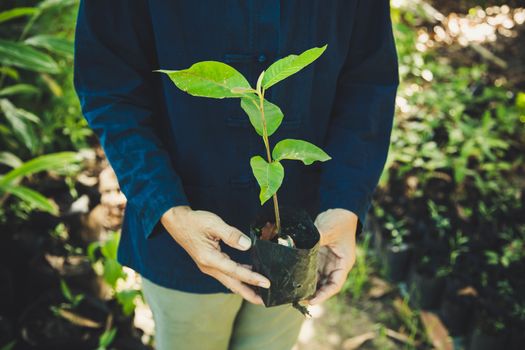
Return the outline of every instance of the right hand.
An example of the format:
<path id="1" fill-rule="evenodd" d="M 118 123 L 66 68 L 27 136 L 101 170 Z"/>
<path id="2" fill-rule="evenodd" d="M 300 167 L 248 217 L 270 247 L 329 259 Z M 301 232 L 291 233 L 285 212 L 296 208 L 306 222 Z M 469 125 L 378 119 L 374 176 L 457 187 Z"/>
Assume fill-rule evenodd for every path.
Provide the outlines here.
<path id="1" fill-rule="evenodd" d="M 220 250 L 219 239 L 234 248 L 245 251 L 252 247 L 250 238 L 234 227 L 227 224 L 217 215 L 207 211 L 193 210 L 188 206 L 177 206 L 171 208 L 162 215 L 161 222 L 173 238 L 191 257 L 197 265 L 200 271 L 215 278 L 234 293 L 238 294 L 248 301 L 255 304 L 263 304 L 262 299 L 245 283 L 269 289 L 270 281 L 265 277 L 252 271 L 249 265 L 243 265 L 233 261 L 229 256 Z"/>

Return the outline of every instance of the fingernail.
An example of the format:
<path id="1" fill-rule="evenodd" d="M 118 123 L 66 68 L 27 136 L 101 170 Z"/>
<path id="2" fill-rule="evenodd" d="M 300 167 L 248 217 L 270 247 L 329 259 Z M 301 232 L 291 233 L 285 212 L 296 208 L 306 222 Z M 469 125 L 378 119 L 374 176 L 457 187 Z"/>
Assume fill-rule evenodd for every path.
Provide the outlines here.
<path id="1" fill-rule="evenodd" d="M 240 237 L 239 242 L 238 242 L 240 246 L 244 249 L 249 249 L 251 246 L 251 240 L 247 237 L 243 235 L 243 236 Z"/>
<path id="2" fill-rule="evenodd" d="M 261 281 L 257 284 L 261 287 L 265 288 L 269 288 L 270 286 L 270 282 L 268 281 Z"/>

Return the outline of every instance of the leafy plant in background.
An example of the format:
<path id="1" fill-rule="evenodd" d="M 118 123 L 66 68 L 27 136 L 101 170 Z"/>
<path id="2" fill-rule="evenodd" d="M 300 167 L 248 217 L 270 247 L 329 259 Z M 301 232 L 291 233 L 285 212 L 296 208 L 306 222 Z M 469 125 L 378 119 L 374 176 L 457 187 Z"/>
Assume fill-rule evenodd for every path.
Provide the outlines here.
<path id="1" fill-rule="evenodd" d="M 117 253 L 120 236 L 118 232 L 112 232 L 104 242 L 94 242 L 89 245 L 87 250 L 87 254 L 96 271 L 103 276 L 104 281 L 109 285 L 116 299 L 121 306 L 125 316 L 130 316 L 135 309 L 135 302 L 137 297 L 142 297 L 141 291 L 133 289 L 119 290 L 119 281 L 123 281 L 126 277 L 126 275 L 121 264 L 117 260 Z"/>
<path id="2" fill-rule="evenodd" d="M 305 165 L 309 165 L 316 161 L 326 161 L 332 158 L 318 147 L 304 140 L 290 139 L 280 140 L 271 151 L 269 138 L 279 127 L 284 117 L 283 113 L 278 106 L 265 99 L 265 91 L 277 83 L 296 73 L 314 61 L 323 53 L 327 45 L 321 47 L 315 47 L 305 51 L 299 55 L 290 55 L 275 62 L 266 69 L 262 71 L 257 80 L 256 87 L 252 88 L 244 76 L 234 68 L 224 63 L 216 61 L 204 61 L 193 64 L 190 68 L 182 70 L 157 70 L 161 72 L 167 74 L 177 87 L 191 95 L 218 99 L 229 98 L 241 98 L 241 107 L 247 114 L 251 123 L 258 135 L 262 137 L 266 151 L 266 160 L 258 155 L 251 157 L 250 164 L 254 175 L 261 189 L 259 197 L 261 205 L 273 197 L 275 213 L 275 227 L 268 240 L 280 232 L 280 219 L 277 192 L 284 178 L 284 169 L 280 161 L 287 159 L 302 161 Z"/>
<path id="3" fill-rule="evenodd" d="M 399 218 L 395 217 L 392 213 L 385 211 L 382 207 L 378 206 L 373 206 L 373 215 L 378 218 L 381 224 L 381 230 L 386 236 L 387 242 L 384 242 L 389 246 L 398 248 L 406 244 L 410 236 L 410 231 L 409 226 L 405 218 Z"/>
<path id="4" fill-rule="evenodd" d="M 84 295 L 80 293 L 78 294 L 73 294 L 67 284 L 64 280 L 60 280 L 60 287 L 63 295 L 72 308 L 74 308 L 79 305 L 80 302 L 84 299 Z"/>
<path id="5" fill-rule="evenodd" d="M 34 174 L 43 171 L 51 170 L 55 171 L 73 164 L 79 161 L 78 153 L 74 152 L 62 152 L 40 156 L 28 161 L 24 163 L 17 157 L 10 153 L 0 152 L 0 163 L 15 167 L 12 170 L 0 176 L 0 203 L 2 203 L 11 195 L 18 197 L 19 199 L 28 203 L 34 208 L 48 212 L 55 215 L 59 213 L 56 206 L 40 193 L 26 186 L 20 184 L 23 178 L 29 177 Z"/>
<path id="6" fill-rule="evenodd" d="M 117 333 L 117 329 L 115 328 L 110 328 L 112 329 L 105 330 L 103 334 L 101 336 L 100 335 L 98 348 L 95 350 L 107 350 L 114 340 Z"/>
<path id="7" fill-rule="evenodd" d="M 85 120 L 82 116 L 72 88 L 72 71 L 71 64 L 73 51 L 72 38 L 78 1 L 74 0 L 53 1 L 44 0 L 33 6 L 10 8 L 0 13 L 0 58 L 0 113 L 5 119 L 0 121 L 1 148 L 14 152 L 24 159 L 29 157 L 51 152 L 56 149 L 71 149 L 73 145 L 78 146 L 86 145 L 85 138 L 91 134 Z"/>
<path id="8" fill-rule="evenodd" d="M 385 220 L 384 227 L 390 234 L 390 240 L 389 242 L 392 247 L 400 247 L 407 242 L 405 241 L 409 235 L 409 231 L 406 224 L 406 221 L 402 219 L 396 219 L 390 214 L 385 214 Z"/>
<path id="9" fill-rule="evenodd" d="M 75 310 L 84 299 L 85 295 L 81 293 L 75 295 L 64 280 L 60 280 L 60 288 L 63 296 L 66 301 L 61 303 L 58 305 L 51 305 L 50 309 L 56 317 L 60 317 L 69 321 L 75 324 L 83 324 L 84 326 L 93 327 L 97 326 L 95 322 L 91 320 L 76 314 Z"/>

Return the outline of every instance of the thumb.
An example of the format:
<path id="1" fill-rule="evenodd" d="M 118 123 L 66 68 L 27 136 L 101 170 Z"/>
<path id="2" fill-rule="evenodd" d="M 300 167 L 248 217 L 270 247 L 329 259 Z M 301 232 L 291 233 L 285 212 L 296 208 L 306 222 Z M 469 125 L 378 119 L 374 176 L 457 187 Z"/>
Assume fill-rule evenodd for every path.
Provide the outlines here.
<path id="1" fill-rule="evenodd" d="M 228 245 L 236 249 L 244 251 L 250 249 L 252 243 L 250 238 L 246 235 L 236 228 L 225 223 L 222 225 L 218 226 L 216 232 L 219 238 L 223 241 Z"/>

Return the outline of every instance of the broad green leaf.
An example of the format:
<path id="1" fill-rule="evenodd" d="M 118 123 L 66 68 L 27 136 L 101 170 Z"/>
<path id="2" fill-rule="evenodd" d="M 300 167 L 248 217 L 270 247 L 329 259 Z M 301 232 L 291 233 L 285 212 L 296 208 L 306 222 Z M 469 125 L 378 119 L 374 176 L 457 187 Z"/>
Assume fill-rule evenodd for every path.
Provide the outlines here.
<path id="1" fill-rule="evenodd" d="M 19 8 L 15 8 L 1 12 L 0 13 L 0 23 L 2 23 L 10 20 L 13 19 L 24 16 L 31 16 L 39 12 L 39 9 L 32 7 L 17 7 Z"/>
<path id="2" fill-rule="evenodd" d="M 11 126 L 13 134 L 33 153 L 34 153 L 37 147 L 39 140 L 36 134 L 33 123 L 39 123 L 39 118 L 33 114 L 25 110 L 15 107 L 8 99 L 0 99 L 0 109 L 3 113 Z"/>
<path id="3" fill-rule="evenodd" d="M 110 346 L 114 339 L 117 333 L 117 328 L 112 328 L 108 330 L 105 330 L 103 334 L 100 336 L 99 341 L 99 346 L 97 350 L 105 350 Z"/>
<path id="4" fill-rule="evenodd" d="M 125 274 L 122 267 L 118 261 L 114 259 L 106 259 L 104 262 L 103 275 L 104 279 L 108 284 L 114 288 L 116 287 L 116 284 L 119 278 L 124 278 Z"/>
<path id="5" fill-rule="evenodd" d="M 21 95 L 36 94 L 40 92 L 40 90 L 36 87 L 32 85 L 28 84 L 16 84 L 7 87 L 0 90 L 0 97 L 15 95 Z"/>
<path id="6" fill-rule="evenodd" d="M 40 156 L 29 160 L 19 167 L 10 171 L 0 178 L 0 189 L 4 189 L 14 181 L 23 177 L 42 171 L 47 170 L 56 169 L 75 162 L 79 160 L 78 154 L 75 152 L 59 152 Z"/>
<path id="7" fill-rule="evenodd" d="M 36 47 L 44 48 L 52 52 L 69 57 L 72 57 L 74 53 L 73 43 L 69 40 L 51 35 L 42 34 L 31 37 L 25 40 L 24 43 Z"/>
<path id="8" fill-rule="evenodd" d="M 96 253 L 99 248 L 100 250 L 101 244 L 99 241 L 96 241 L 89 244 L 86 251 L 86 254 L 91 262 L 94 263 L 98 260 L 97 259 Z"/>
<path id="9" fill-rule="evenodd" d="M 68 301 L 72 301 L 73 299 L 73 295 L 69 287 L 66 282 L 62 279 L 60 281 L 60 285 L 61 291 L 63 295 Z"/>
<path id="10" fill-rule="evenodd" d="M 270 163 L 266 162 L 261 156 L 255 156 L 251 158 L 250 163 L 253 173 L 261 189 L 259 197 L 261 204 L 262 205 L 276 193 L 281 185 L 284 178 L 284 169 L 281 164 L 277 161 Z"/>
<path id="11" fill-rule="evenodd" d="M 56 73 L 60 72 L 57 64 L 50 56 L 35 49 L 23 43 L 18 43 L 0 39 L 0 64 L 10 66 L 14 66 L 33 71 L 41 72 Z"/>
<path id="12" fill-rule="evenodd" d="M 9 193 L 13 195 L 30 204 L 36 208 L 51 213 L 49 214 L 58 215 L 58 208 L 48 199 L 41 194 L 27 187 L 18 185 L 19 186 L 1 187 L 0 185 L 0 192 L 4 192 Z"/>
<path id="13" fill-rule="evenodd" d="M 39 8 L 44 9 L 48 9 L 54 7 L 64 7 L 78 4 L 78 0 L 45 0 L 41 2 L 40 2 L 38 6 Z"/>
<path id="14" fill-rule="evenodd" d="M 10 67 L 4 66 L 2 67 L 0 67 L 0 74 L 4 74 L 10 78 L 17 81 L 20 79 L 18 71 Z"/>
<path id="15" fill-rule="evenodd" d="M 194 96 L 217 98 L 221 99 L 223 98 L 240 97 L 243 95 L 232 91 L 233 88 L 250 88 L 250 85 L 243 75 L 234 68 L 224 63 L 216 61 L 203 61 L 193 64 L 190 68 L 182 70 L 156 70 L 159 72 L 167 74 L 178 88 Z"/>
<path id="16" fill-rule="evenodd" d="M 12 341 L 6 344 L 1 348 L 0 349 L 1 350 L 13 350 L 15 346 L 17 343 L 17 341 L 15 340 Z"/>
<path id="17" fill-rule="evenodd" d="M 326 161 L 332 158 L 320 148 L 311 143 L 303 140 L 291 139 L 285 139 L 276 144 L 272 152 L 272 156 L 274 160 L 279 161 L 285 159 L 302 161 L 304 164 L 309 165 L 316 161 Z"/>
<path id="18" fill-rule="evenodd" d="M 261 137 L 263 134 L 263 125 L 261 112 L 258 107 L 259 101 L 258 97 L 246 96 L 241 97 L 241 107 L 247 114 L 252 125 Z M 279 127 L 283 119 L 283 114 L 278 106 L 264 99 L 263 105 L 264 105 L 265 118 L 268 136 L 272 135 Z"/>
<path id="19" fill-rule="evenodd" d="M 58 82 L 49 75 L 47 74 L 42 74 L 41 76 L 51 92 L 57 97 L 59 97 L 63 96 L 63 92 L 62 88 Z"/>
<path id="20" fill-rule="evenodd" d="M 18 118 L 35 123 L 39 123 L 41 121 L 40 120 L 37 116 L 30 112 L 23 109 L 18 108 L 13 105 L 9 100 L 5 99 L 0 99 L 0 110 L 6 114 L 14 114 L 16 113 Z"/>
<path id="21" fill-rule="evenodd" d="M 104 257 L 108 259 L 117 259 L 117 254 L 119 242 L 120 237 L 118 233 L 113 233 L 108 240 L 104 242 L 104 243 L 101 247 L 101 251 Z"/>
<path id="22" fill-rule="evenodd" d="M 123 313 L 128 316 L 132 314 L 136 307 L 135 300 L 142 295 L 140 291 L 140 290 L 130 289 L 117 292 L 115 296 L 122 308 Z"/>
<path id="23" fill-rule="evenodd" d="M 11 152 L 7 152 L 3 151 L 5 152 L 0 152 L 0 163 L 8 166 L 12 168 L 15 168 L 21 166 L 23 162 L 22 161 L 22 160 Z"/>
<path id="24" fill-rule="evenodd" d="M 292 54 L 281 59 L 275 62 L 266 70 L 262 83 L 264 89 L 267 89 L 282 80 L 296 73 L 314 61 L 325 51 L 327 44 L 321 47 L 315 47 L 305 51 L 299 55 Z"/>
<path id="25" fill-rule="evenodd" d="M 253 93 L 257 93 L 255 92 L 257 91 L 252 88 L 235 87 L 231 89 L 231 92 L 237 94 L 242 94 Z"/>
<path id="26" fill-rule="evenodd" d="M 517 108 L 518 107 L 520 109 L 525 110 L 525 92 L 518 92 L 515 102 Z"/>

